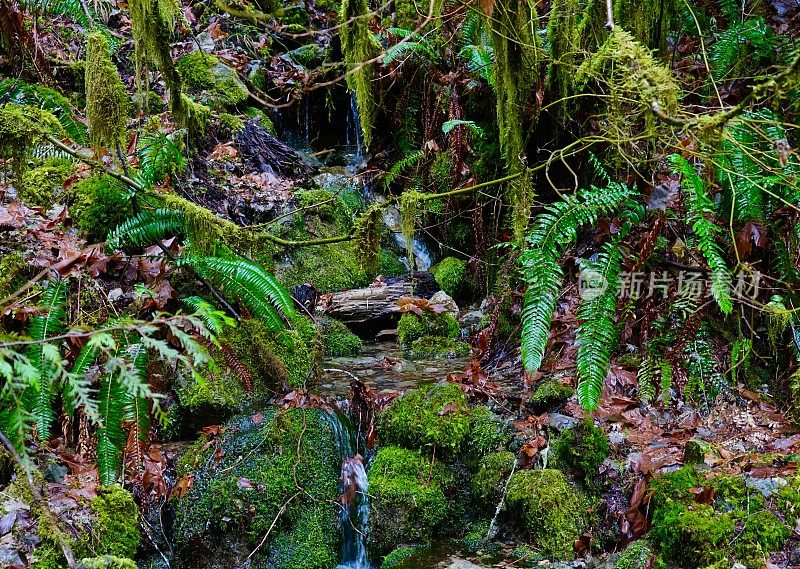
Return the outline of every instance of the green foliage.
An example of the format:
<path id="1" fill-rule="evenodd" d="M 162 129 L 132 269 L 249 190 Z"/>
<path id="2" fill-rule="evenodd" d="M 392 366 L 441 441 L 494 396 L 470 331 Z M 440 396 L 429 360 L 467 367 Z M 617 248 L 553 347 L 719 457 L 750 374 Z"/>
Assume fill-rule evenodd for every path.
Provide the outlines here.
<path id="1" fill-rule="evenodd" d="M 491 504 L 495 504 L 500 498 L 507 479 L 513 469 L 516 459 L 515 455 L 511 452 L 507 451 L 499 451 L 487 455 L 481 459 L 477 472 L 472 482 L 472 491 L 475 496 Z"/>
<path id="2" fill-rule="evenodd" d="M 418 452 L 392 446 L 381 446 L 368 472 L 371 501 L 369 544 L 371 552 L 379 554 L 385 554 L 401 543 L 428 541 L 446 517 L 449 505 L 447 496 L 451 490 L 453 480 L 441 462 L 435 462 Z"/>
<path id="3" fill-rule="evenodd" d="M 469 436 L 471 414 L 466 397 L 461 389 L 455 384 L 425 386 L 406 392 L 381 413 L 377 426 L 378 436 L 382 444 L 405 446 L 412 449 L 430 448 L 435 447 L 438 452 L 456 453 Z"/>
<path id="4" fill-rule="evenodd" d="M 735 528 L 731 515 L 727 513 L 715 513 L 711 506 L 702 504 L 693 505 L 691 509 L 681 503 L 673 503 L 658 510 L 654 514 L 650 538 L 659 548 L 660 552 L 665 558 L 681 564 L 700 567 L 712 564 L 725 557 L 725 546 L 734 534 Z"/>
<path id="5" fill-rule="evenodd" d="M 110 149 L 116 157 L 117 148 L 121 148 L 126 142 L 126 127 L 130 103 L 124 86 L 110 57 L 110 50 L 106 36 L 99 32 L 91 32 L 87 38 L 87 50 L 85 70 L 86 110 L 89 128 L 89 139 L 97 154 L 101 148 Z"/>
<path id="6" fill-rule="evenodd" d="M 104 239 L 112 230 L 131 216 L 133 212 L 128 191 L 116 180 L 107 174 L 95 174 L 81 181 L 73 187 L 71 191 L 74 198 L 69 210 L 71 215 L 75 221 L 76 226 L 87 234 L 87 240 L 96 241 Z"/>
<path id="7" fill-rule="evenodd" d="M 203 298 L 198 296 L 189 296 L 180 300 L 194 312 L 195 316 L 201 320 L 209 331 L 216 336 L 220 336 L 224 334 L 226 326 L 232 327 L 236 327 L 236 321 L 224 312 L 220 310 Z"/>
<path id="8" fill-rule="evenodd" d="M 507 488 L 506 501 L 511 515 L 519 518 L 528 540 L 546 557 L 558 559 L 571 559 L 574 555 L 574 543 L 588 526 L 586 511 L 588 506 L 587 501 L 578 491 L 571 487 L 563 473 L 557 470 L 520 470 L 513 474 Z"/>
<path id="9" fill-rule="evenodd" d="M 600 466 L 608 455 L 608 439 L 602 429 L 595 426 L 590 420 L 586 420 L 579 425 L 564 431 L 551 443 L 551 447 L 559 464 L 578 473 L 588 486 L 592 487 L 596 484 Z"/>
<path id="10" fill-rule="evenodd" d="M 612 183 L 605 189 L 594 188 L 583 190 L 547 207 L 546 212 L 538 215 L 527 239 L 528 246 L 521 256 L 519 261 L 527 288 L 524 295 L 522 341 L 523 362 L 527 370 L 536 370 L 541 366 L 549 335 L 549 329 L 564 275 L 559 261 L 567 247 L 576 240 L 578 227 L 595 224 L 600 216 L 612 214 L 634 196 L 634 192 L 622 184 Z"/>
<path id="11" fill-rule="evenodd" d="M 745 528 L 734 546 L 733 553 L 735 557 L 747 566 L 757 566 L 763 563 L 764 558 L 769 557 L 770 552 L 779 551 L 784 545 L 793 531 L 774 514 L 765 510 L 749 514 L 742 512 L 739 517 Z"/>
<path id="12" fill-rule="evenodd" d="M 488 85 L 494 87 L 494 77 L 493 73 L 494 59 L 494 51 L 492 35 L 486 20 L 478 11 L 470 11 L 464 20 L 461 30 L 461 47 L 458 54 L 460 58 L 466 61 L 467 70 L 485 80 Z"/>
<path id="13" fill-rule="evenodd" d="M 400 159 L 391 166 L 384 179 L 384 189 L 388 188 L 404 171 L 416 166 L 418 164 L 425 158 L 425 151 L 420 149 L 407 153 Z"/>
<path id="14" fill-rule="evenodd" d="M 29 106 L 6 103 L 0 107 L 0 139 L 3 143 L 0 147 L 0 158 L 8 159 L 16 176 L 18 177 L 25 171 L 27 159 L 34 147 L 50 135 L 59 135 L 62 131 L 61 125 L 56 117 L 48 111 Z"/>
<path id="15" fill-rule="evenodd" d="M 127 247 L 141 247 L 153 244 L 171 235 L 177 235 L 183 233 L 185 226 L 185 218 L 182 211 L 169 209 L 158 209 L 151 211 L 142 211 L 138 214 L 127 219 L 110 232 L 106 240 L 106 246 L 109 252 Z"/>
<path id="16" fill-rule="evenodd" d="M 96 497 L 92 500 L 91 509 L 97 520 L 94 526 L 94 535 L 100 545 L 95 552 L 99 554 L 110 554 L 128 558 L 134 558 L 140 541 L 138 508 L 132 494 L 118 485 L 99 487 Z"/>
<path id="17" fill-rule="evenodd" d="M 361 262 L 361 266 L 367 274 L 378 274 L 380 267 L 380 244 L 384 229 L 383 216 L 385 209 L 384 204 L 379 203 L 371 206 L 356 219 L 353 234 L 353 239 L 356 245 L 356 253 Z"/>
<path id="18" fill-rule="evenodd" d="M 398 342 L 405 348 L 410 348 L 414 341 L 425 336 L 437 336 L 450 339 L 456 339 L 459 334 L 459 327 L 458 322 L 452 314 L 448 313 L 436 314 L 432 312 L 420 316 L 411 312 L 405 312 L 401 317 L 397 327 L 398 333 Z"/>
<path id="19" fill-rule="evenodd" d="M 467 263 L 463 260 L 453 257 L 446 257 L 429 270 L 434 276 L 437 282 L 446 293 L 452 297 L 456 296 L 460 289 L 465 275 Z"/>
<path id="20" fill-rule="evenodd" d="M 711 292 L 721 310 L 725 314 L 730 314 L 733 308 L 732 304 L 730 286 L 732 277 L 723 256 L 721 248 L 715 238 L 722 233 L 722 229 L 707 217 L 714 215 L 715 211 L 714 205 L 711 199 L 707 194 L 702 180 L 692 165 L 681 156 L 674 154 L 670 158 L 674 171 L 682 175 L 682 186 L 685 192 L 687 212 L 687 220 L 697 239 L 699 249 L 706 260 L 711 270 Z"/>
<path id="21" fill-rule="evenodd" d="M 567 400 L 573 395 L 574 391 L 570 386 L 566 385 L 555 379 L 546 379 L 539 384 L 536 388 L 528 403 L 532 410 L 538 413 L 545 411 Z"/>
<path id="22" fill-rule="evenodd" d="M 325 351 L 325 355 L 332 357 L 352 357 L 358 355 L 361 350 L 363 344 L 360 338 L 351 332 L 344 323 L 333 319 L 323 319 L 321 325 L 321 329 L 324 337 Z"/>
<path id="23" fill-rule="evenodd" d="M 216 257 L 191 256 L 183 258 L 181 262 L 190 265 L 199 275 L 222 288 L 224 294 L 234 302 L 236 298 L 247 307 L 253 315 L 263 320 L 271 331 L 277 331 L 283 328 L 281 317 L 291 318 L 295 313 L 292 299 L 288 292 L 273 275 L 257 264 L 242 258 L 232 259 Z"/>
<path id="24" fill-rule="evenodd" d="M 149 187 L 159 183 L 167 176 L 179 173 L 186 167 L 186 159 L 180 149 L 169 136 L 162 133 L 142 135 L 139 140 L 138 148 L 139 168 L 137 174 L 137 179 L 144 187 Z"/>
<path id="25" fill-rule="evenodd" d="M 7 79 L 0 82 L 0 99 L 7 99 L 19 105 L 28 105 L 40 108 L 50 112 L 56 117 L 67 136 L 77 143 L 82 144 L 88 141 L 86 126 L 73 117 L 73 106 L 61 93 L 44 86 L 27 83 L 18 79 Z"/>
<path id="26" fill-rule="evenodd" d="M 710 48 L 708 57 L 713 77 L 717 81 L 741 77 L 754 68 L 759 61 L 774 61 L 776 47 L 779 41 L 772 28 L 762 17 L 758 17 L 741 21 L 731 22 L 728 28 L 721 32 Z"/>
<path id="27" fill-rule="evenodd" d="M 343 23 L 340 33 L 342 51 L 346 65 L 347 81 L 348 88 L 354 93 L 359 115 L 361 129 L 365 147 L 369 147 L 371 143 L 373 126 L 378 107 L 373 91 L 372 83 L 374 75 L 374 65 L 365 63 L 380 53 L 381 48 L 370 31 L 367 15 L 370 11 L 367 0 L 342 0 L 340 12 L 340 18 Z"/>
<path id="28" fill-rule="evenodd" d="M 404 42 L 394 44 L 387 49 L 382 62 L 384 66 L 388 66 L 389 64 L 398 60 L 407 61 L 411 56 L 415 56 L 423 63 L 437 63 L 439 59 L 439 55 L 430 41 L 423 36 L 411 30 L 400 28 L 388 28 L 387 32 L 392 35 L 405 40 Z"/>

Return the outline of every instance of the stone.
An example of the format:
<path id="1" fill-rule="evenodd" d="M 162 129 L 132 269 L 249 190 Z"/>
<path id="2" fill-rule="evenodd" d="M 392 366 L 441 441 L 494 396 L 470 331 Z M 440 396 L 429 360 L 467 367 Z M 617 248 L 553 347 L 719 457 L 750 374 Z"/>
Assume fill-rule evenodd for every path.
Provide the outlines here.
<path id="1" fill-rule="evenodd" d="M 451 296 L 442 290 L 440 290 L 434 294 L 429 300 L 430 304 L 438 304 L 443 306 L 446 310 L 449 313 L 456 317 L 458 316 L 459 310 L 458 306 Z"/>

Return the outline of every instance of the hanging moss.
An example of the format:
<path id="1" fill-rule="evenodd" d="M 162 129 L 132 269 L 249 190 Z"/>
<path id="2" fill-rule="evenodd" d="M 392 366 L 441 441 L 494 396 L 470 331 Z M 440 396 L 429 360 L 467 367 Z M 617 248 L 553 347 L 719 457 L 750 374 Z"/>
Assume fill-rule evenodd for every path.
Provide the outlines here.
<path id="1" fill-rule="evenodd" d="M 667 55 L 667 40 L 670 20 L 675 12 L 675 0 L 615 0 L 614 5 L 614 22 L 616 27 L 628 30 L 642 44 L 663 54 Z"/>
<path id="2" fill-rule="evenodd" d="M 105 35 L 99 31 L 90 33 L 87 38 L 87 50 L 85 72 L 86 112 L 89 125 L 89 139 L 96 153 L 102 148 L 115 150 L 126 142 L 126 126 L 130 102 L 124 86 L 111 59 L 108 41 Z"/>
<path id="3" fill-rule="evenodd" d="M 562 120 L 567 111 L 566 99 L 572 94 L 574 87 L 575 58 L 579 50 L 579 39 L 577 23 L 578 5 L 577 0 L 554 0 L 551 10 L 548 25 L 548 37 L 550 45 L 551 62 L 548 66 L 546 88 L 550 104 L 555 104 L 553 111 Z"/>
<path id="4" fill-rule="evenodd" d="M 387 202 L 372 205 L 356 220 L 353 234 L 357 255 L 362 267 L 367 274 L 377 274 L 379 270 L 379 263 L 380 243 L 384 227 L 383 216 Z"/>
<path id="5" fill-rule="evenodd" d="M 370 11 L 367 0 L 342 0 L 340 15 L 343 22 L 341 33 L 341 42 L 347 73 L 347 86 L 354 93 L 359 113 L 362 134 L 365 147 L 369 147 L 371 143 L 373 125 L 378 106 L 373 92 L 374 68 L 372 64 L 364 65 L 364 62 L 371 60 L 379 54 L 381 50 L 380 46 L 374 38 L 369 28 L 369 20 L 366 16 Z"/>
<path id="6" fill-rule="evenodd" d="M 401 231 L 406 248 L 407 258 L 412 271 L 415 267 L 413 248 L 413 243 L 415 231 L 415 220 L 421 207 L 423 194 L 415 190 L 407 190 L 400 195 L 398 202 L 398 207 L 401 217 Z"/>
<path id="7" fill-rule="evenodd" d="M 18 178 L 24 172 L 27 160 L 33 147 L 49 135 L 62 135 L 63 131 L 58 119 L 50 112 L 30 106 L 8 103 L 0 107 L 0 158 L 11 160 L 13 172 Z"/>
<path id="8" fill-rule="evenodd" d="M 583 12 L 577 25 L 577 29 L 580 46 L 582 50 L 593 53 L 606 41 L 609 33 L 605 25 L 607 21 L 607 5 L 606 0 L 589 0 Z"/>

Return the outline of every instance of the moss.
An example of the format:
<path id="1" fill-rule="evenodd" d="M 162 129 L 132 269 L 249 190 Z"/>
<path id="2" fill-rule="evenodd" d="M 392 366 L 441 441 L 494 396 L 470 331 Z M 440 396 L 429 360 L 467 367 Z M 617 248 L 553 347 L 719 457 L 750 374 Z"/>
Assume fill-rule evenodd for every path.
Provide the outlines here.
<path id="1" fill-rule="evenodd" d="M 379 252 L 379 263 L 378 274 L 388 277 L 399 276 L 403 275 L 409 271 L 397 255 L 393 254 L 391 251 L 382 248 Z"/>
<path id="2" fill-rule="evenodd" d="M 64 181 L 73 171 L 74 165 L 70 160 L 59 158 L 50 158 L 41 166 L 26 171 L 21 178 L 18 194 L 19 198 L 28 204 L 37 205 L 48 208 L 54 204 L 59 193 L 63 192 Z"/>
<path id="3" fill-rule="evenodd" d="M 453 481 L 440 461 L 433 463 L 431 459 L 417 452 L 387 445 L 379 450 L 368 472 L 371 501 L 370 526 L 368 536 L 370 549 L 374 555 L 384 554 L 401 543 L 428 542 L 447 516 L 448 508 L 447 494 Z"/>
<path id="4" fill-rule="evenodd" d="M 734 544 L 733 551 L 734 557 L 740 562 L 750 567 L 760 566 L 765 558 L 769 557 L 769 552 L 778 551 L 783 547 L 791 533 L 791 529 L 772 513 L 764 509 L 748 515 L 742 511 L 738 517 L 743 529 Z"/>
<path id="5" fill-rule="evenodd" d="M 589 420 L 585 420 L 577 426 L 571 429 L 564 430 L 561 434 L 551 445 L 558 464 L 577 472 L 586 483 L 591 486 L 596 483 L 600 466 L 608 454 L 608 439 L 603 430 L 596 426 Z"/>
<path id="6" fill-rule="evenodd" d="M 285 54 L 289 57 L 297 64 L 307 69 L 312 69 L 321 65 L 325 57 L 325 48 L 315 43 L 303 45 Z"/>
<path id="7" fill-rule="evenodd" d="M 513 437 L 508 423 L 485 407 L 479 406 L 472 410 L 470 424 L 470 434 L 467 444 L 465 462 L 471 467 L 475 467 L 482 457 L 492 452 L 505 450 L 511 442 Z"/>
<path id="8" fill-rule="evenodd" d="M 698 439 L 693 439 L 686 442 L 684 449 L 684 461 L 686 464 L 699 465 L 705 465 L 706 456 L 719 457 L 719 451 L 712 443 Z"/>
<path id="9" fill-rule="evenodd" d="M 481 547 L 485 546 L 490 527 L 490 521 L 486 520 L 480 520 L 480 521 L 473 523 L 469 528 L 462 541 L 465 551 L 469 553 L 476 553 Z"/>
<path id="10" fill-rule="evenodd" d="M 213 66 L 220 64 L 219 59 L 213 55 L 195 51 L 181 57 L 176 61 L 176 69 L 183 81 L 191 87 L 198 89 L 209 89 L 215 86 L 215 77 L 211 70 Z"/>
<path id="11" fill-rule="evenodd" d="M 58 135 L 63 134 L 63 130 L 58 120 L 52 113 L 35 107 L 10 103 L 0 106 L 0 139 L 3 143 L 0 147 L 0 158 L 9 159 L 15 176 L 19 178 L 25 170 L 28 156 L 35 145 L 49 135 Z"/>
<path id="12" fill-rule="evenodd" d="M 543 555 L 537 550 L 525 544 L 518 544 L 511 553 L 511 557 L 514 561 L 516 565 L 523 567 L 536 567 L 540 561 L 544 559 Z"/>
<path id="13" fill-rule="evenodd" d="M 659 549 L 660 553 L 666 560 L 682 565 L 700 567 L 714 563 L 724 558 L 726 546 L 735 533 L 734 521 L 730 513 L 716 513 L 711 506 L 703 504 L 693 504 L 689 506 L 676 502 L 671 502 L 654 510 L 652 526 L 648 536 Z"/>
<path id="14" fill-rule="evenodd" d="M 478 498 L 493 504 L 498 500 L 516 460 L 515 454 L 506 450 L 489 454 L 480 461 L 477 472 L 472 482 L 472 490 L 474 495 Z"/>
<path id="15" fill-rule="evenodd" d="M 235 115 L 228 113 L 220 113 L 218 117 L 218 121 L 225 131 L 232 136 L 241 131 L 244 127 L 244 123 L 242 119 Z"/>
<path id="16" fill-rule="evenodd" d="M 519 517 L 527 536 L 544 556 L 560 559 L 572 558 L 574 554 L 574 543 L 588 526 L 587 514 L 588 502 L 577 490 L 571 487 L 563 473 L 552 469 L 518 471 L 513 474 L 507 489 L 506 500 L 511 514 Z"/>
<path id="17" fill-rule="evenodd" d="M 675 471 L 664 474 L 653 479 L 649 485 L 649 489 L 652 494 L 651 502 L 656 509 L 665 506 L 674 501 L 684 501 L 693 499 L 693 496 L 689 493 L 689 489 L 697 487 L 701 485 L 701 477 L 689 466 L 685 466 Z"/>
<path id="18" fill-rule="evenodd" d="M 81 559 L 77 564 L 77 569 L 137 569 L 137 565 L 133 560 L 109 555 Z"/>
<path id="19" fill-rule="evenodd" d="M 222 63 L 215 56 L 197 51 L 190 53 L 179 58 L 176 64 L 176 70 L 184 82 L 193 88 L 205 92 L 201 99 L 205 102 L 217 107 L 233 106 L 248 99 L 249 93 L 246 87 L 239 78 L 237 72 L 232 68 Z"/>
<path id="20" fill-rule="evenodd" d="M 407 392 L 393 402 L 379 417 L 377 428 L 378 437 L 382 444 L 405 446 L 412 449 L 433 447 L 448 452 L 456 452 L 469 435 L 471 414 L 466 397 L 460 388 L 453 384 L 442 384 L 425 386 Z"/>
<path id="21" fill-rule="evenodd" d="M 715 508 L 725 511 L 749 509 L 751 510 L 762 509 L 765 503 L 763 495 L 748 488 L 744 479 L 740 476 L 731 476 L 722 475 L 714 477 L 707 484 L 714 490 L 715 502 Z"/>
<path id="22" fill-rule="evenodd" d="M 449 359 L 469 356 L 470 351 L 470 347 L 467 343 L 437 336 L 423 336 L 413 341 L 408 352 L 411 358 L 421 359 L 428 358 L 442 358 Z"/>
<path id="23" fill-rule="evenodd" d="M 119 485 L 102 487 L 97 490 L 97 495 L 92 501 L 91 510 L 97 517 L 93 533 L 99 544 L 95 552 L 129 558 L 134 557 L 140 541 L 138 509 L 132 494 Z"/>
<path id="24" fill-rule="evenodd" d="M 574 394 L 574 389 L 566 385 L 555 379 L 546 379 L 539 384 L 528 402 L 529 407 L 536 412 L 542 412 L 550 409 L 564 402 Z"/>
<path id="25" fill-rule="evenodd" d="M 224 433 L 212 444 L 200 445 L 189 450 L 192 458 L 180 460 L 179 466 L 184 470 L 195 464 L 193 485 L 186 496 L 175 503 L 174 537 L 177 550 L 190 566 L 203 566 L 219 552 L 219 540 L 240 543 L 245 551 L 252 551 L 276 520 L 271 536 L 253 560 L 254 566 L 303 568 L 333 565 L 338 554 L 336 524 L 340 459 L 336 435 L 341 429 L 334 418 L 321 409 L 295 409 L 284 411 L 268 408 L 257 414 L 233 419 L 225 425 Z M 298 551 L 295 544 L 306 544 L 308 551 Z M 323 560 L 318 566 L 315 560 Z"/>
<path id="26" fill-rule="evenodd" d="M 460 331 L 458 323 L 454 316 L 448 313 L 435 314 L 433 313 L 425 313 L 423 317 L 411 312 L 406 312 L 401 317 L 397 327 L 398 333 L 398 340 L 401 345 L 406 348 L 411 347 L 413 341 L 424 336 L 437 336 L 445 338 L 454 339 L 458 337 Z"/>
<path id="27" fill-rule="evenodd" d="M 117 148 L 121 148 L 126 142 L 126 130 L 128 114 L 130 110 L 130 101 L 124 86 L 111 59 L 108 41 L 103 33 L 96 31 L 88 34 L 85 75 L 86 107 L 90 140 L 96 152 L 101 148 L 112 150 L 115 157 Z"/>
<path id="28" fill-rule="evenodd" d="M 776 502 L 777 509 L 785 518 L 788 523 L 794 528 L 800 515 L 800 475 L 789 480 L 789 484 L 778 490 Z"/>
<path id="29" fill-rule="evenodd" d="M 21 253 L 17 252 L 11 252 L 0 257 L 0 298 L 3 298 L 12 292 L 15 288 L 18 280 L 18 274 L 22 278 L 25 276 L 20 274 L 28 265 Z"/>
<path id="30" fill-rule="evenodd" d="M 646 569 L 648 561 L 654 555 L 648 544 L 645 540 L 637 540 L 628 545 L 614 565 L 613 569 Z"/>
<path id="31" fill-rule="evenodd" d="M 466 270 L 466 261 L 452 257 L 446 257 L 430 269 L 440 287 L 449 295 L 454 298 L 462 288 L 462 284 Z"/>
<path id="32" fill-rule="evenodd" d="M 271 119 L 264 112 L 259 109 L 252 107 L 248 107 L 245 111 L 246 116 L 249 118 L 258 118 L 259 124 L 273 136 L 277 135 L 275 127 Z"/>
<path id="33" fill-rule="evenodd" d="M 345 324 L 337 320 L 327 318 L 322 320 L 322 331 L 324 336 L 325 354 L 331 357 L 351 357 L 359 354 L 363 344 L 361 339 L 349 330 Z"/>
<path id="34" fill-rule="evenodd" d="M 402 562 L 415 554 L 417 547 L 413 546 L 402 546 L 392 551 L 384 557 L 383 561 L 379 569 L 400 569 L 402 566 Z"/>
<path id="35" fill-rule="evenodd" d="M 87 234 L 87 239 L 94 241 L 104 240 L 110 231 L 134 214 L 132 209 L 127 190 L 112 177 L 103 174 L 90 176 L 77 184 L 71 190 L 74 200 L 69 209 L 71 215 L 75 221 L 76 226 Z"/>

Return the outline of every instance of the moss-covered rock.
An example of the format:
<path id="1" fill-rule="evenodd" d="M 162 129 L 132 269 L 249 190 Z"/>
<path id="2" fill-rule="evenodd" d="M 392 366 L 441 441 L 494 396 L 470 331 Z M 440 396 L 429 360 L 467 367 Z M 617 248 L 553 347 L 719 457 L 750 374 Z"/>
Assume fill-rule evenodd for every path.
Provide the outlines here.
<path id="1" fill-rule="evenodd" d="M 337 443 L 336 419 L 319 409 L 295 409 L 282 412 L 271 408 L 255 415 L 238 417 L 226 424 L 224 433 L 214 442 L 201 439 L 179 463 L 179 475 L 194 470 L 194 483 L 186 496 L 175 503 L 174 539 L 178 554 L 192 566 L 218 566 L 217 561 L 233 549 L 246 554 L 253 550 L 277 519 L 269 537 L 254 559 L 253 566 L 280 569 L 298 569 L 334 566 L 338 554 L 337 499 L 340 459 Z"/>
<path id="2" fill-rule="evenodd" d="M 232 106 L 244 101 L 248 98 L 249 94 L 248 90 L 234 69 L 222 63 L 215 56 L 197 51 L 190 53 L 179 58 L 176 64 L 176 69 L 184 81 L 192 88 L 206 92 L 202 102 L 218 107 Z"/>
<path id="3" fill-rule="evenodd" d="M 414 340 L 411 344 L 408 354 L 411 358 L 417 359 L 434 358 L 442 358 L 449 359 L 469 356 L 470 351 L 470 347 L 467 343 L 439 336 L 423 336 Z"/>
<path id="4" fill-rule="evenodd" d="M 515 456 L 512 452 L 506 451 L 500 451 L 489 454 L 482 458 L 479 464 L 477 472 L 472 482 L 472 489 L 474 496 L 487 502 L 494 503 L 499 499 L 508 477 L 512 471 L 516 460 Z"/>
<path id="5" fill-rule="evenodd" d="M 638 540 L 629 544 L 620 556 L 615 564 L 613 569 L 646 569 L 648 561 L 654 555 L 648 544 L 645 540 Z"/>
<path id="6" fill-rule="evenodd" d="M 572 396 L 574 391 L 571 387 L 566 385 L 555 379 L 546 379 L 539 384 L 528 402 L 528 407 L 535 412 L 540 413 L 550 409 L 564 402 Z"/>
<path id="7" fill-rule="evenodd" d="M 456 297 L 462 289 L 462 285 L 467 265 L 466 261 L 453 257 L 446 257 L 437 264 L 431 267 L 430 271 L 442 289 L 451 297 Z"/>
<path id="8" fill-rule="evenodd" d="M 594 485 L 599 474 L 599 467 L 605 459 L 608 453 L 608 439 L 603 430 L 596 426 L 589 420 L 585 420 L 575 427 L 571 429 L 564 430 L 551 445 L 559 465 L 574 471 L 590 486 Z"/>
<path id="9" fill-rule="evenodd" d="M 701 567 L 712 564 L 726 557 L 726 546 L 735 533 L 735 526 L 731 514 L 715 512 L 709 504 L 694 504 L 690 506 L 676 502 L 671 502 L 655 511 L 653 518 L 653 527 L 648 535 L 659 550 L 660 554 L 669 561 L 686 566 Z"/>
<path id="10" fill-rule="evenodd" d="M 463 391 L 457 385 L 448 383 L 421 387 L 407 392 L 393 402 L 379 417 L 377 428 L 378 437 L 381 444 L 403 446 L 414 449 L 431 448 L 451 453 L 457 452 L 469 434 L 472 414 Z"/>
<path id="11" fill-rule="evenodd" d="M 361 339 L 347 328 L 345 324 L 337 320 L 326 318 L 321 321 L 321 327 L 324 339 L 325 351 L 325 355 L 332 357 L 350 357 L 358 355 L 360 353 L 363 343 Z"/>
<path id="12" fill-rule="evenodd" d="M 771 552 L 780 550 L 784 545 L 792 532 L 791 528 L 782 521 L 774 514 L 766 510 L 762 510 L 749 514 L 745 511 L 741 511 L 734 516 L 738 526 L 743 528 L 738 538 L 734 543 L 733 554 L 735 559 L 749 567 L 760 567 Z"/>
<path id="13" fill-rule="evenodd" d="M 134 214 L 128 192 L 122 185 L 109 175 L 101 174 L 91 176 L 78 183 L 72 188 L 71 193 L 74 199 L 69 208 L 69 212 L 77 227 L 87 233 L 87 239 L 94 241 L 104 240 L 110 231 Z"/>
<path id="14" fill-rule="evenodd" d="M 42 165 L 26 171 L 22 176 L 18 191 L 19 198 L 27 204 L 36 205 L 48 208 L 54 204 L 60 193 L 63 193 L 64 182 L 73 170 L 74 164 L 69 160 L 61 158 L 50 158 Z"/>
<path id="15" fill-rule="evenodd" d="M 512 441 L 513 437 L 509 423 L 483 406 L 476 406 L 472 412 L 470 422 L 470 432 L 467 442 L 464 459 L 469 466 L 474 468 L 482 457 L 492 452 L 506 450 Z"/>
<path id="16" fill-rule="evenodd" d="M 370 526 L 368 536 L 368 545 L 374 558 L 393 550 L 399 543 L 423 543 L 429 541 L 448 514 L 448 495 L 451 490 L 452 478 L 440 462 L 434 462 L 428 457 L 418 452 L 388 445 L 379 450 L 368 472 L 371 499 Z"/>
<path id="17" fill-rule="evenodd" d="M 379 569 L 399 569 L 403 566 L 403 561 L 414 555 L 417 549 L 417 546 L 401 546 L 394 550 L 384 557 L 383 561 Z"/>
<path id="18" fill-rule="evenodd" d="M 437 314 L 433 313 L 425 313 L 423 317 L 411 312 L 407 312 L 402 315 L 398 324 L 398 342 L 405 348 L 411 348 L 413 341 L 426 336 L 436 336 L 444 338 L 455 339 L 458 337 L 460 331 L 458 322 L 452 314 L 446 313 Z"/>
<path id="19" fill-rule="evenodd" d="M 99 544 L 95 552 L 129 558 L 134 557 L 140 541 L 139 524 L 139 511 L 132 494 L 119 485 L 102 487 L 97 490 L 97 496 L 92 500 L 91 509 L 97 519 L 94 525 L 94 537 Z"/>
<path id="20" fill-rule="evenodd" d="M 546 557 L 560 559 L 572 558 L 574 554 L 574 543 L 588 526 L 588 502 L 580 492 L 571 486 L 562 472 L 551 469 L 518 471 L 513 474 L 508 486 L 506 498 L 510 514 L 519 520 L 527 539 Z"/>
<path id="21" fill-rule="evenodd" d="M 408 269 L 398 256 L 383 247 L 379 253 L 379 267 L 378 274 L 388 277 L 401 276 L 408 272 Z"/>

